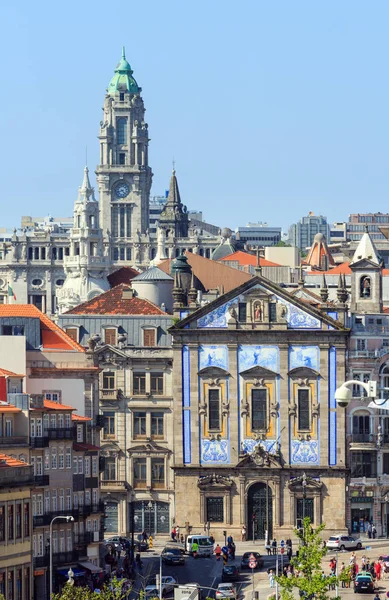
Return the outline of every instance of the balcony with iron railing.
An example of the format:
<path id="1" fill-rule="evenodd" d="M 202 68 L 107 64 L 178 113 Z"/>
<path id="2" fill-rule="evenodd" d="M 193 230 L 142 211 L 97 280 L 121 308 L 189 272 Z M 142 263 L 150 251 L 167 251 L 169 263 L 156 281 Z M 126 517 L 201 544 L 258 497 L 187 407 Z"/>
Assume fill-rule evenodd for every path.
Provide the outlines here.
<path id="1" fill-rule="evenodd" d="M 115 389 L 101 389 L 100 392 L 101 399 L 104 400 L 116 399 L 117 397 L 118 391 L 115 387 Z"/>
<path id="2" fill-rule="evenodd" d="M 45 448 L 49 446 L 49 438 L 47 435 L 40 437 L 32 437 L 30 438 L 30 442 L 31 448 L 38 449 Z"/>
<path id="3" fill-rule="evenodd" d="M 353 433 L 349 436 L 350 438 L 350 442 L 355 443 L 374 443 L 376 440 L 377 435 L 370 433 L 361 433 L 357 432 L 359 433 Z"/>
<path id="4" fill-rule="evenodd" d="M 45 431 L 46 435 L 48 436 L 49 440 L 73 440 L 74 434 L 74 429 L 71 427 L 68 428 L 64 427 L 62 428 L 47 428 Z"/>
<path id="5" fill-rule="evenodd" d="M 29 445 L 28 436 L 12 436 L 14 435 L 9 436 L 5 435 L 6 436 L 0 436 L 0 448 L 3 453 L 6 447 L 15 447 L 19 446 L 20 447 Z"/>
<path id="6" fill-rule="evenodd" d="M 101 487 L 104 488 L 104 491 L 109 491 L 113 490 L 118 491 L 125 491 L 129 489 L 129 485 L 126 481 L 118 480 L 102 480 L 101 483 Z"/>
<path id="7" fill-rule="evenodd" d="M 49 475 L 45 474 L 47 475 L 34 475 L 34 483 L 35 487 L 38 487 L 49 486 L 50 481 L 49 480 Z"/>

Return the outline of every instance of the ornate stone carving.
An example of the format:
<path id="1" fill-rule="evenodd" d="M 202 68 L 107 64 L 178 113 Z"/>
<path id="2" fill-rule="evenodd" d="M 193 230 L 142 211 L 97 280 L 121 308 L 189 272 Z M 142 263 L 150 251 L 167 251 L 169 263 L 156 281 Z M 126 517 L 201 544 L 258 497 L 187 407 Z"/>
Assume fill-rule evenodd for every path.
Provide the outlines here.
<path id="1" fill-rule="evenodd" d="M 242 401 L 241 408 L 241 416 L 249 416 L 250 412 L 250 409 L 249 402 L 247 401 L 243 402 Z"/>
<path id="2" fill-rule="evenodd" d="M 203 476 L 198 479 L 197 485 L 201 488 L 207 486 L 221 486 L 226 488 L 230 488 L 233 486 L 233 482 L 229 476 L 225 476 L 212 473 L 213 474 Z"/>
<path id="3" fill-rule="evenodd" d="M 263 467 L 268 467 L 272 466 L 272 463 L 276 463 L 281 464 L 281 457 L 278 446 L 275 453 L 271 453 L 263 448 L 260 443 L 254 447 L 253 451 L 249 454 L 250 458 L 255 464 L 256 466 Z"/>
<path id="4" fill-rule="evenodd" d="M 288 413 L 289 417 L 297 417 L 297 404 L 294 402 L 288 406 Z"/>

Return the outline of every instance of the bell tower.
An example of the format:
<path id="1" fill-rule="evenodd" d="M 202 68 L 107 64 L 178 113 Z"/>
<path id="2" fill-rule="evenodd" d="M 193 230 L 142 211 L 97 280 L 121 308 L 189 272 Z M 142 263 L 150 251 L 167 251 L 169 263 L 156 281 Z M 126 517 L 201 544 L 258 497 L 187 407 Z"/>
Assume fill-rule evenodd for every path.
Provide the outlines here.
<path id="1" fill-rule="evenodd" d="M 351 279 L 351 299 L 350 308 L 352 313 L 382 313 L 382 261 L 367 230 L 366 230 L 361 239 L 354 254 L 353 258 L 349 265 L 352 272 Z"/>
<path id="2" fill-rule="evenodd" d="M 146 232 L 149 225 L 149 199 L 152 177 L 152 171 L 148 164 L 148 126 L 145 120 L 145 110 L 140 88 L 134 78 L 132 68 L 126 59 L 124 47 L 121 59 L 109 84 L 105 98 L 99 136 L 100 148 L 100 162 L 96 169 L 97 183 L 99 188 L 101 224 L 105 240 L 110 239 L 112 258 L 119 255 L 122 260 L 131 260 L 131 246 L 135 237 Z"/>

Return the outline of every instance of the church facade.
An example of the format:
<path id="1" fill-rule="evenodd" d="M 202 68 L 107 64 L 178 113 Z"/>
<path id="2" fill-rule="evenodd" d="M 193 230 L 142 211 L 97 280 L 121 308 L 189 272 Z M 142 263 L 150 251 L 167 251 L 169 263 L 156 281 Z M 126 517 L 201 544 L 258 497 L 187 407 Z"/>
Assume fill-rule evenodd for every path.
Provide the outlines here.
<path id="1" fill-rule="evenodd" d="M 180 321 L 170 329 L 173 339 L 173 388 L 178 393 L 175 404 L 175 462 L 176 522 L 194 532 L 202 531 L 205 525 L 218 537 L 224 529 L 238 536 L 244 524 L 251 540 L 274 536 L 279 540 L 288 537 L 304 516 L 310 516 L 315 526 L 325 522 L 325 535 L 346 531 L 346 478 L 345 411 L 335 405 L 334 391 L 345 379 L 345 356 L 349 331 L 343 324 L 344 302 L 330 308 L 324 303 L 321 311 L 297 299 L 263 277 L 256 277 L 191 314 L 182 308 Z"/>
<path id="2" fill-rule="evenodd" d="M 73 302 L 78 295 L 80 302 L 88 301 L 93 295 L 93 291 L 109 273 L 124 266 L 131 266 L 142 270 L 148 267 L 156 256 L 159 236 L 160 247 L 165 249 L 161 259 L 175 257 L 187 250 L 209 257 L 221 240 L 197 225 L 191 225 L 186 207 L 181 203 L 176 176 L 173 172 L 167 204 L 162 212 L 158 235 L 149 231 L 149 200 L 152 181 L 152 172 L 148 159 L 149 133 L 141 90 L 136 81 L 123 49 L 122 55 L 106 92 L 99 132 L 100 160 L 96 170 L 97 185 L 99 194 L 99 215 L 79 228 L 76 223 L 70 236 L 68 229 L 59 226 L 52 220 L 40 227 L 25 227 L 21 230 L 15 230 L 11 239 L 0 243 L 0 303 L 12 302 L 15 295 L 17 303 L 32 303 L 44 312 L 54 314 L 58 308 L 58 298 L 73 295 Z M 73 280 L 65 292 L 60 292 L 66 278 L 78 278 L 75 266 L 88 264 L 88 273 L 83 272 L 75 289 Z M 88 178 L 89 191 L 83 198 L 89 209 L 94 213 L 97 202 L 91 203 L 93 192 Z M 75 215 L 81 216 L 80 194 L 75 203 Z M 99 279 L 98 285 L 93 285 L 90 273 Z M 8 300 L 8 286 L 13 290 Z M 91 236 L 90 245 L 86 242 L 86 236 Z M 79 253 L 75 259 L 75 250 Z"/>

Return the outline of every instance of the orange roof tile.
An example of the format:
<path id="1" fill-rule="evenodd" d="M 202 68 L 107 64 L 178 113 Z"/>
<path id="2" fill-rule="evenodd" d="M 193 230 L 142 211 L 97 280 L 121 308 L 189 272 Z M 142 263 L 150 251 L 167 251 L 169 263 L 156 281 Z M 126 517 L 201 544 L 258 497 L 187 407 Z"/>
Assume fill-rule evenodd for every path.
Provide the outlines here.
<path id="1" fill-rule="evenodd" d="M 168 314 L 150 301 L 139 297 L 123 298 L 123 291 L 128 289 L 128 284 L 122 283 L 108 291 L 88 301 L 81 304 L 63 314 L 97 314 L 138 315 L 165 315 Z"/>
<path id="2" fill-rule="evenodd" d="M 219 261 L 214 261 L 190 252 L 184 252 L 195 276 L 202 285 L 205 291 L 212 289 L 223 288 L 224 292 L 228 292 L 248 281 L 254 277 L 250 274 L 228 266 Z M 168 259 L 158 264 L 158 268 L 169 274 L 171 270 L 171 261 L 175 259 Z"/>
<path id="3" fill-rule="evenodd" d="M 257 266 L 257 256 L 243 251 L 237 251 L 220 259 L 222 261 L 231 261 L 238 262 L 240 266 L 246 265 Z M 278 264 L 260 257 L 259 260 L 261 267 L 269 266 L 270 267 L 277 267 L 282 266 Z"/>
<path id="4" fill-rule="evenodd" d="M 0 413 L 18 413 L 22 411 L 23 410 L 11 404 L 0 403 Z"/>
<path id="5" fill-rule="evenodd" d="M 72 414 L 72 421 L 78 421 L 83 422 L 90 421 L 93 420 L 89 417 L 82 416 L 80 415 Z"/>
<path id="6" fill-rule="evenodd" d="M 0 468 L 9 467 L 24 467 L 29 466 L 28 463 L 12 457 L 6 454 L 2 453 L 0 453 Z"/>
<path id="7" fill-rule="evenodd" d="M 23 378 L 26 376 L 22 374 L 17 374 L 11 371 L 4 369 L 0 368 L 0 376 L 9 377 L 14 377 Z"/>
<path id="8" fill-rule="evenodd" d="M 46 399 L 44 399 L 44 408 L 34 408 L 31 410 L 39 410 L 41 411 L 45 409 L 50 410 L 67 411 L 72 410 L 70 411 L 77 410 L 73 407 L 68 405 L 60 404 L 56 402 Z"/>
<path id="9" fill-rule="evenodd" d="M 349 263 L 345 262 L 327 271 L 304 271 L 306 276 L 322 274 L 334 275 L 339 274 L 351 274 L 352 272 L 351 268 L 349 267 Z"/>
<path id="10" fill-rule="evenodd" d="M 112 288 L 117 286 L 122 283 L 126 284 L 130 284 L 131 280 L 136 276 L 139 275 L 139 271 L 136 270 L 131 267 L 122 267 L 110 274 L 107 278 Z"/>
<path id="11" fill-rule="evenodd" d="M 14 317 L 26 317 L 39 318 L 42 336 L 43 347 L 45 348 L 59 350 L 76 350 L 81 352 L 85 352 L 85 349 L 79 344 L 73 340 L 58 326 L 46 315 L 39 310 L 38 308 L 31 304 L 0 304 L 0 317 L 5 317 L 9 316 Z"/>

